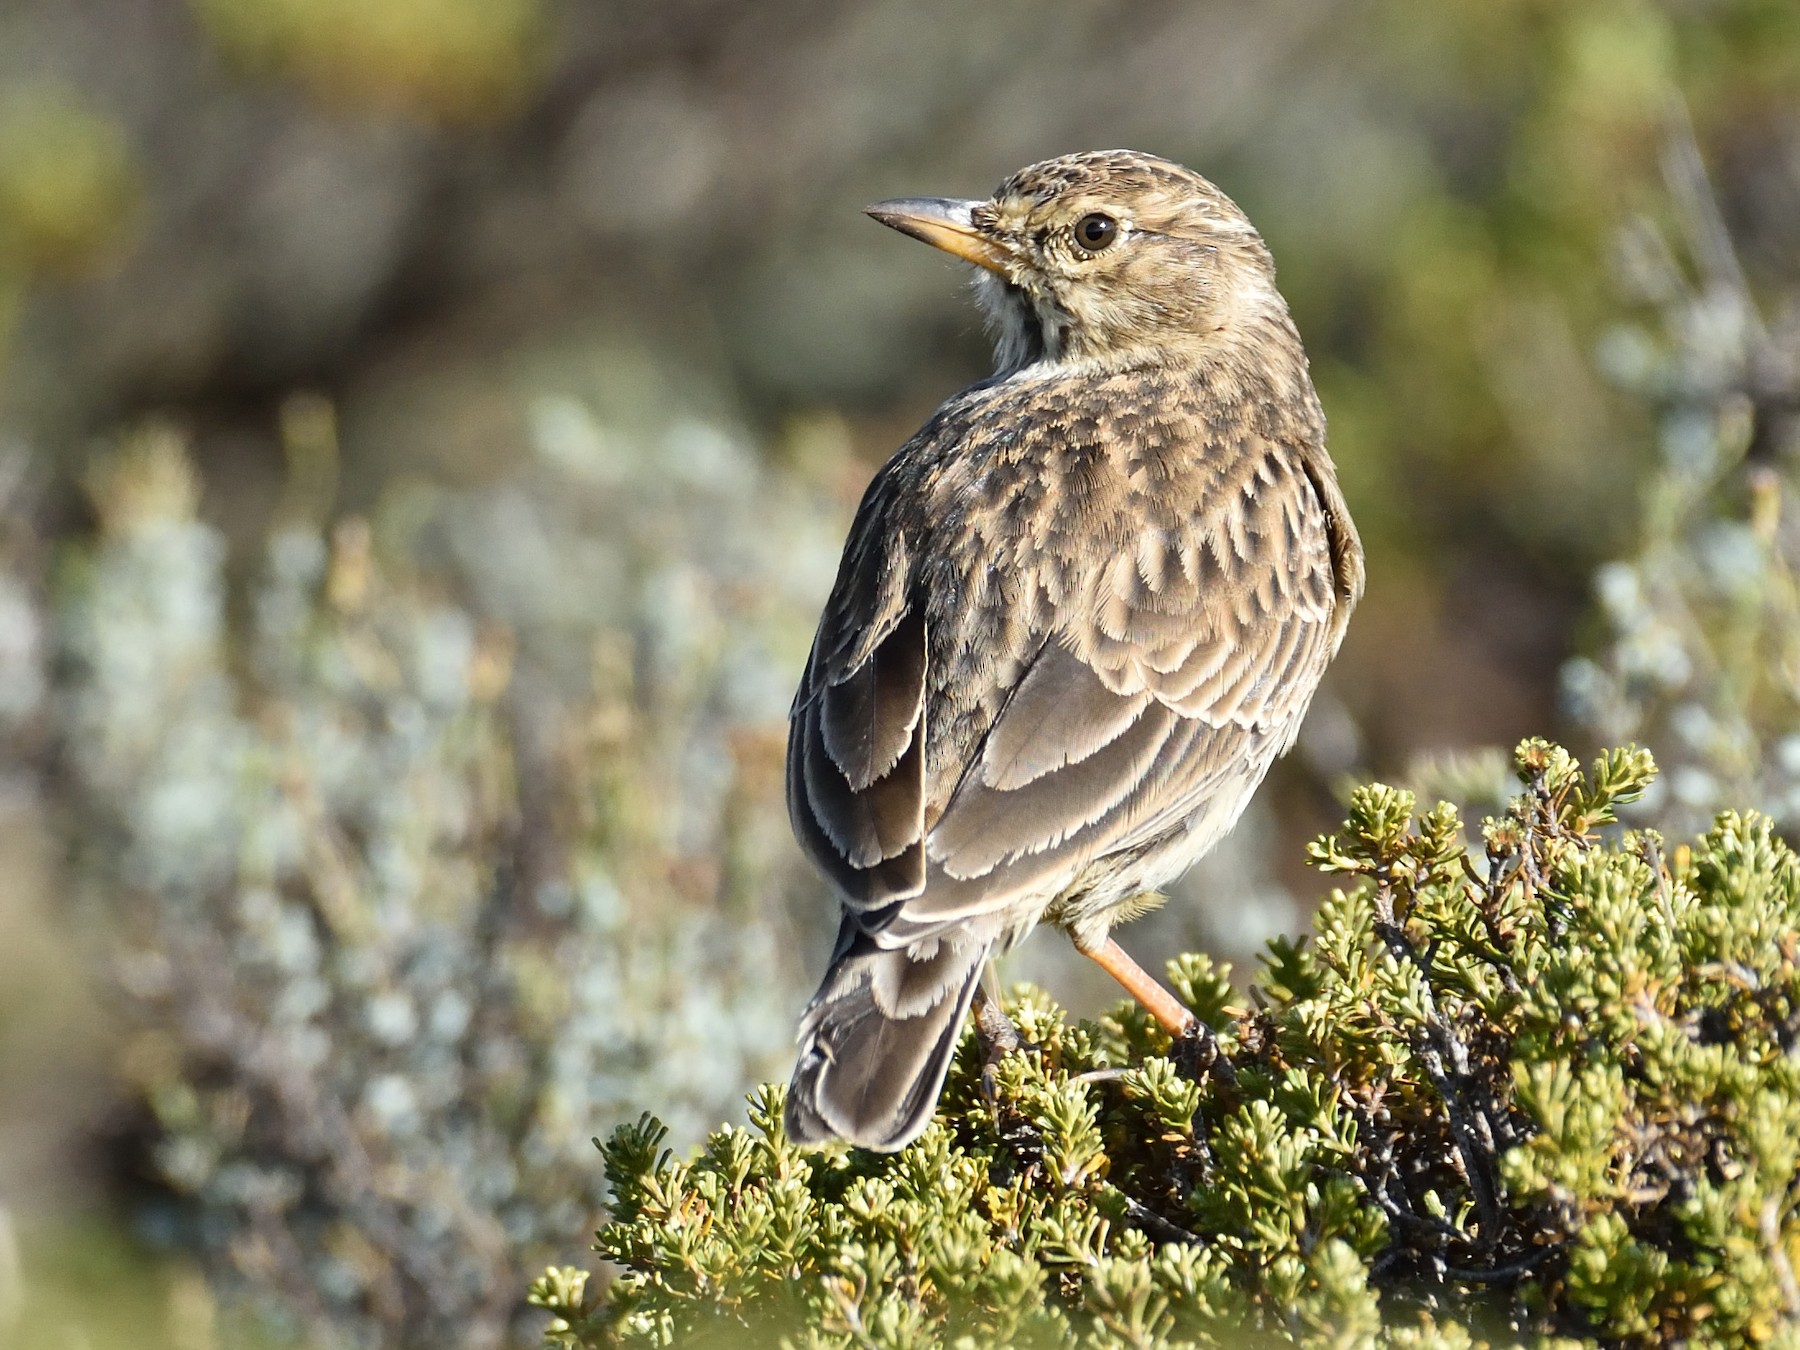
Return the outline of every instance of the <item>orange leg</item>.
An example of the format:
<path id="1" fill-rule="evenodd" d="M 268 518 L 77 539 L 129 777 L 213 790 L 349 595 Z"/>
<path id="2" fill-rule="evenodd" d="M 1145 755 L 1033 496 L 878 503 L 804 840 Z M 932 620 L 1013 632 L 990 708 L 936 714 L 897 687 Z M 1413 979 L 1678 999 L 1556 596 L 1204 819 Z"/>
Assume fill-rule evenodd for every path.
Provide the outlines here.
<path id="1" fill-rule="evenodd" d="M 1079 948 L 1117 980 L 1136 1000 L 1140 1002 L 1173 1037 L 1179 1038 L 1197 1030 L 1197 1019 L 1181 1003 L 1147 972 L 1110 936 L 1098 950 L 1090 951 Z"/>

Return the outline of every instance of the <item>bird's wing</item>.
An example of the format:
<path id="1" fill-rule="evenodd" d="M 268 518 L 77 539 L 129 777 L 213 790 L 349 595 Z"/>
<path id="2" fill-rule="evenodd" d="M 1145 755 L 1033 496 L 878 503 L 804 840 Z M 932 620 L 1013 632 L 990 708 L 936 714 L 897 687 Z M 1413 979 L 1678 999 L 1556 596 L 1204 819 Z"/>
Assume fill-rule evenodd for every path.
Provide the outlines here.
<path id="1" fill-rule="evenodd" d="M 802 842 L 844 893 L 854 920 L 884 945 L 915 942 L 1037 894 L 1048 900 L 1090 859 L 1149 846 L 1207 808 L 1223 810 L 1228 825 L 1269 760 L 1290 742 L 1341 632 L 1342 552 L 1329 496 L 1308 471 L 1304 457 L 1278 444 L 1250 441 L 1209 472 L 1204 491 L 1169 491 L 1123 515 L 1132 526 L 1112 532 L 1109 552 L 1078 543 L 1036 572 L 1054 576 L 1060 595 L 1038 607 L 1014 590 L 1005 603 L 1049 618 L 1039 624 L 973 620 L 1022 650 L 993 653 L 995 664 L 1023 672 L 987 706 L 999 710 L 977 735 L 954 738 L 965 747 L 961 764 L 943 766 L 934 722 L 968 715 L 969 704 L 928 677 L 930 654 L 970 649 L 956 634 L 928 633 L 925 607 L 889 565 L 848 553 L 794 710 L 789 749 L 789 806 Z M 927 783 L 942 781 L 952 768 L 942 802 L 928 801 Z"/>
<path id="2" fill-rule="evenodd" d="M 1339 543 L 1327 505 L 1301 457 L 1278 445 L 1248 441 L 1189 509 L 1146 511 L 1142 524 L 1113 551 L 1064 571 L 1079 580 L 1079 591 L 986 735 L 926 841 L 928 883 L 891 926 L 890 941 L 907 940 L 1061 887 L 1090 859 L 1145 848 L 1210 811 L 1217 832 L 1229 826 L 1271 759 L 1290 744 L 1341 632 Z"/>
<path id="3" fill-rule="evenodd" d="M 910 594 L 909 539 L 887 529 L 888 471 L 883 471 L 865 495 L 791 711 L 786 774 L 790 819 L 802 847 L 838 888 L 853 915 L 884 911 L 900 900 L 919 894 L 924 885 L 923 775 L 927 732 L 925 713 L 927 636 L 924 613 Z"/>

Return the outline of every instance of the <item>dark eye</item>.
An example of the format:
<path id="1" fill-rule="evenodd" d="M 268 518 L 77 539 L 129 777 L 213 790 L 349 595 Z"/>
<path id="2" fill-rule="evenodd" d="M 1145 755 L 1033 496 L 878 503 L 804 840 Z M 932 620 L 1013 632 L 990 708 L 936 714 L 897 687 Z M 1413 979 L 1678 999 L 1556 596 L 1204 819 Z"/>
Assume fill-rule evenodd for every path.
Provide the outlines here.
<path id="1" fill-rule="evenodd" d="M 1118 234 L 1118 222 L 1113 218 L 1103 213 L 1091 213 L 1079 219 L 1074 228 L 1074 240 L 1084 250 L 1094 253 L 1104 250 L 1114 242 Z"/>

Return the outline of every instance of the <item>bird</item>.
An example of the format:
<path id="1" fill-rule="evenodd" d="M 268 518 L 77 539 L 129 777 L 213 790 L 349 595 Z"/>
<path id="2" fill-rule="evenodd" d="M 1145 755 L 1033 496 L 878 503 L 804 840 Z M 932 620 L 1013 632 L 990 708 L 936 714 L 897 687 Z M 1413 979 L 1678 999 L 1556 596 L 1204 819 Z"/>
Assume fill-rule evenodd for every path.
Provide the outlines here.
<path id="1" fill-rule="evenodd" d="M 994 374 L 948 399 L 873 477 L 856 514 L 790 711 L 786 766 L 787 809 L 801 849 L 835 889 L 840 923 L 827 974 L 803 1013 L 783 1121 L 790 1140 L 897 1152 L 929 1125 L 961 1030 L 990 962 L 1041 923 L 1060 927 L 1177 1036 L 1197 1030 L 1193 1016 L 1109 936 L 1112 927 L 1161 903 L 1160 891 L 1214 846 L 1236 821 L 1274 760 L 1290 747 L 1364 586 L 1363 553 L 1325 444 L 1325 420 L 1265 242 L 1239 207 L 1203 175 L 1155 155 L 1116 150 L 1069 154 L 1017 170 L 987 199 L 904 198 L 865 208 L 875 220 L 968 262 L 994 344 Z"/>

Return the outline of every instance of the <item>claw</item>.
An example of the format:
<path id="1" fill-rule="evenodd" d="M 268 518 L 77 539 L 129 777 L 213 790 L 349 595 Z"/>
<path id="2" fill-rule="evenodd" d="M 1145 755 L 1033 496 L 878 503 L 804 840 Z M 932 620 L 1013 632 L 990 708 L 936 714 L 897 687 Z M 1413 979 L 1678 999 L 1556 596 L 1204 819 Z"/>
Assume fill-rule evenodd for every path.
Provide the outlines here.
<path id="1" fill-rule="evenodd" d="M 989 978 L 985 976 L 974 997 L 974 1023 L 977 1041 L 982 1051 L 981 1092 L 991 1111 L 997 1114 L 998 1106 L 997 1076 L 999 1064 L 1008 1054 L 1026 1048 L 1026 1043 L 1016 1026 L 1005 1013 L 998 999 L 989 989 Z"/>
<path id="2" fill-rule="evenodd" d="M 1172 1041 L 1170 1057 L 1184 1076 L 1196 1082 L 1209 1073 L 1225 1085 L 1236 1086 L 1235 1070 L 1229 1058 L 1223 1051 L 1212 1028 L 1197 1018 L 1192 1018 L 1189 1023 Z"/>

